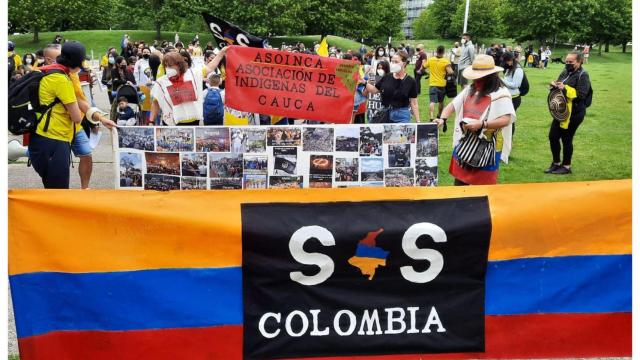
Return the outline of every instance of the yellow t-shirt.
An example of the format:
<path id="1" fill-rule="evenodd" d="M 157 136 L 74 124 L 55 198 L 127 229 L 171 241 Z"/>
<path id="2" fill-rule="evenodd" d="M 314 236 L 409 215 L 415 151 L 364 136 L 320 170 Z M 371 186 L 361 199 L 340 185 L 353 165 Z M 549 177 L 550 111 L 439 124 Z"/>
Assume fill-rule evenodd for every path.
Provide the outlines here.
<path id="1" fill-rule="evenodd" d="M 103 55 L 100 62 L 100 66 L 106 68 L 108 65 L 108 57 L 105 55 Z"/>
<path id="2" fill-rule="evenodd" d="M 449 60 L 443 57 L 442 58 L 436 57 L 432 57 L 428 59 L 426 67 L 429 69 L 430 76 L 429 81 L 430 86 L 442 87 L 446 86 L 445 73 L 446 75 L 446 66 L 450 64 Z"/>
<path id="3" fill-rule="evenodd" d="M 9 57 L 13 55 L 15 67 L 15 71 L 18 71 L 22 65 L 22 59 L 19 55 L 12 52 L 13 51 L 8 51 L 8 56 L 6 57 Z"/>
<path id="4" fill-rule="evenodd" d="M 49 104 L 57 98 L 61 101 L 52 108 L 48 131 L 43 131 L 46 121 L 47 115 L 45 114 L 38 125 L 36 132 L 37 134 L 48 138 L 62 141 L 71 142 L 74 135 L 74 125 L 63 104 L 69 104 L 77 101 L 73 84 L 70 78 L 64 74 L 54 73 L 43 78 L 40 82 L 39 96 L 41 104 Z"/>

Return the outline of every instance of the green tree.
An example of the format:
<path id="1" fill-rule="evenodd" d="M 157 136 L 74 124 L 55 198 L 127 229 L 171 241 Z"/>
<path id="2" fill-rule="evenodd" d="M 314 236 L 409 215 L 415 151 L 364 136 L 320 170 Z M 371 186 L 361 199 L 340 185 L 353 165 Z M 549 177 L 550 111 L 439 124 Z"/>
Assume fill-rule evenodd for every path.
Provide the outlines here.
<path id="1" fill-rule="evenodd" d="M 504 0 L 498 11 L 498 16 L 502 21 L 504 32 L 504 36 L 511 37 L 519 41 L 529 40 L 533 39 L 545 42 L 549 39 L 557 38 L 558 34 L 566 31 L 567 27 L 567 20 L 570 14 L 578 2 L 562 1 L 561 4 L 551 1 L 527 0 Z"/>
<path id="2" fill-rule="evenodd" d="M 500 20 L 498 11 L 503 1 L 501 0 L 471 0 L 469 8 L 469 17 L 467 27 L 467 31 L 475 37 L 495 37 L 498 35 Z M 464 26 L 465 6 L 465 2 L 458 4 L 456 11 L 451 19 L 448 32 L 453 35 L 457 35 L 462 33 Z"/>
<path id="3" fill-rule="evenodd" d="M 416 20 L 417 24 L 413 27 L 414 33 L 414 37 L 419 38 L 450 38 L 458 36 L 462 30 L 462 27 L 452 32 L 451 23 L 456 12 L 459 6 L 464 6 L 465 0 L 434 0 L 421 14 Z"/>
<path id="4" fill-rule="evenodd" d="M 632 7 L 631 0 L 596 0 L 592 2 L 593 10 L 589 23 L 590 32 L 587 33 L 590 40 L 605 45 L 605 52 L 609 52 L 609 44 L 623 44 L 626 51 L 626 44 L 631 38 L 631 13 Z M 600 46 L 600 51 L 602 50 L 602 46 Z"/>

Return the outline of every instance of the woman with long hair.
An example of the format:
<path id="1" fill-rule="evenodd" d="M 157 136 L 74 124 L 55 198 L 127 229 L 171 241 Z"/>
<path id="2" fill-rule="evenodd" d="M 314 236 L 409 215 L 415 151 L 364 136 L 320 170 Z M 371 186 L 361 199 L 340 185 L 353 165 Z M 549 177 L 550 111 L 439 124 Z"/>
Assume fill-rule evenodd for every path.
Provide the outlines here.
<path id="1" fill-rule="evenodd" d="M 501 160 L 507 163 L 511 147 L 511 126 L 517 117 L 511 99 L 511 95 L 498 75 L 504 68 L 495 65 L 493 56 L 482 54 L 476 57 L 471 65 L 463 70 L 462 74 L 466 79 L 474 81 L 472 85 L 465 88 L 443 111 L 440 118 L 433 120 L 439 125 L 443 125 L 448 117 L 455 111 L 456 115 L 453 137 L 453 152 L 448 172 L 455 178 L 454 185 L 484 185 L 497 183 L 498 171 Z M 494 145 L 487 147 L 489 155 L 484 164 L 469 160 L 469 153 L 459 152 L 463 143 L 467 143 L 473 140 L 490 142 Z M 481 155 L 473 153 L 473 158 Z"/>

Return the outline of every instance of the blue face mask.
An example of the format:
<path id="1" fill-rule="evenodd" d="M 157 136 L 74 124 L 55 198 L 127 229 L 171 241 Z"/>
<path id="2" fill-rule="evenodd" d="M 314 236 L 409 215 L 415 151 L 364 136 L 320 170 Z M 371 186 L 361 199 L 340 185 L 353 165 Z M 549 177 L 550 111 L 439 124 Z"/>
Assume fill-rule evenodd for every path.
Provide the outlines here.
<path id="1" fill-rule="evenodd" d="M 113 64 L 115 63 L 115 59 L 113 57 L 109 57 L 108 60 L 109 64 Z"/>

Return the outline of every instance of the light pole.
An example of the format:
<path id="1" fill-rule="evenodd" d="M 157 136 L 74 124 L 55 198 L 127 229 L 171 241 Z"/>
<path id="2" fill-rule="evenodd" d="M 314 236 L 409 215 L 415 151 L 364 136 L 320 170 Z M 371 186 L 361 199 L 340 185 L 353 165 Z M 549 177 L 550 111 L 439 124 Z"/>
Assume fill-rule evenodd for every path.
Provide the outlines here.
<path id="1" fill-rule="evenodd" d="M 463 33 L 466 33 L 467 31 L 468 16 L 469 12 L 469 8 L 470 0 L 466 0 L 465 14 L 464 23 Z"/>

